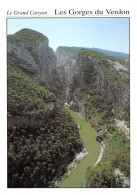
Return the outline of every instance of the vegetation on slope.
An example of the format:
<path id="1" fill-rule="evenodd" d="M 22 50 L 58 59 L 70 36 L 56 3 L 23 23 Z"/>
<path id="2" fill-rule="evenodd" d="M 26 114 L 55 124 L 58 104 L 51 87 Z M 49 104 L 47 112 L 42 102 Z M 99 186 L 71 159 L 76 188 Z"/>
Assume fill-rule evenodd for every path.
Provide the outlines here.
<path id="1" fill-rule="evenodd" d="M 93 51 L 98 52 L 111 57 L 117 59 L 121 60 L 125 62 L 125 60 L 129 59 L 129 54 L 127 54 L 119 52 L 115 52 L 107 50 L 100 49 L 96 48 L 92 48 L 80 47 L 73 47 L 61 46 L 57 48 L 73 53 L 77 55 L 78 55 L 78 54 L 81 49 L 85 49 L 89 51 Z M 129 64 L 128 61 L 127 64 Z"/>
<path id="2" fill-rule="evenodd" d="M 88 98 L 84 98 L 87 97 L 87 91 L 85 91 L 81 90 L 81 96 L 83 96 L 83 104 L 85 105 L 86 111 L 86 119 L 89 120 L 90 124 L 100 133 L 101 140 L 103 140 L 106 144 L 106 146 L 103 158 L 101 162 L 95 168 L 91 168 L 91 170 L 88 170 L 88 177 L 86 186 L 89 187 L 124 187 L 121 181 L 119 179 L 117 182 L 117 178 L 118 177 L 114 176 L 114 171 L 117 167 L 118 168 L 128 177 L 130 176 L 130 156 L 129 141 L 126 136 L 123 132 L 119 132 L 115 124 L 114 119 L 117 115 L 117 114 L 113 112 L 114 108 L 114 103 L 96 94 L 95 93 L 94 95 L 92 90 L 92 95 Z M 81 89 L 75 91 L 78 93 Z"/>
<path id="3" fill-rule="evenodd" d="M 96 70 L 94 70 L 90 62 L 86 57 L 92 56 L 97 61 L 101 63 L 101 59 L 110 58 L 108 59 L 114 60 L 114 57 L 107 57 L 106 55 L 86 50 L 81 50 L 80 54 L 85 56 L 82 58 L 84 66 L 83 71 L 85 75 L 84 80 L 85 78 L 86 87 L 84 88 L 80 87 L 79 80 L 75 74 L 74 82 L 71 86 L 75 94 L 82 102 L 85 107 L 86 111 L 86 115 L 85 116 L 87 120 L 89 120 L 91 125 L 99 132 L 100 136 L 100 141 L 103 140 L 106 145 L 104 155 L 102 161 L 95 167 L 88 170 L 88 176 L 86 184 L 87 187 L 117 187 L 125 187 L 120 179 L 114 174 L 114 169 L 119 168 L 128 178 L 130 175 L 130 150 L 129 141 L 125 134 L 117 129 L 116 124 L 115 126 L 114 118 L 118 118 L 124 111 L 124 119 L 126 119 L 129 124 L 129 113 L 123 105 L 118 102 L 114 102 L 101 96 L 97 91 L 96 75 Z M 106 77 L 109 76 L 113 81 L 113 75 L 109 75 L 109 72 L 106 71 Z M 115 79 L 114 84 L 118 83 L 120 87 L 122 82 L 120 82 Z M 105 64 L 101 66 L 104 68 Z"/>
<path id="4" fill-rule="evenodd" d="M 115 169 L 119 168 L 124 174 L 126 176 L 129 178 L 130 176 L 130 152 L 129 141 L 126 136 L 123 132 L 117 132 L 119 131 L 115 128 L 111 134 L 109 132 L 109 128 L 106 134 L 107 137 L 106 137 L 104 141 L 105 141 L 106 145 L 104 153 L 103 158 L 99 164 L 96 167 L 92 168 L 88 171 L 88 175 L 86 183 L 87 188 L 88 187 L 98 188 L 100 187 L 104 188 L 119 187 L 126 187 L 128 186 L 124 185 L 122 181 L 118 176 L 114 175 L 114 173 Z"/>
<path id="5" fill-rule="evenodd" d="M 41 86 L 12 62 L 8 60 L 8 118 L 16 116 L 20 116 L 40 119 L 44 120 L 44 123 L 38 127 L 26 126 L 22 127 L 14 126 L 8 129 L 8 187 L 16 188 L 31 187 L 48 187 L 51 185 L 51 181 L 55 176 L 60 175 L 64 173 L 69 162 L 72 161 L 75 156 L 75 154 L 81 151 L 83 146 L 78 132 L 78 128 L 76 124 L 72 119 L 69 113 L 65 109 L 61 108 L 50 116 L 44 115 L 48 113 L 51 105 L 55 100 L 54 95 L 49 92 L 48 90 Z M 57 103 L 61 103 L 58 100 Z"/>
<path id="6" fill-rule="evenodd" d="M 87 49 L 82 49 L 80 52 L 81 54 L 87 56 L 91 56 L 92 58 L 96 58 L 97 62 L 99 59 L 108 59 L 113 61 L 117 61 L 120 62 L 120 63 L 128 66 L 129 64 L 129 62 L 125 62 L 124 60 L 118 59 L 112 56 L 107 55 L 96 51 L 94 51 Z"/>
<path id="7" fill-rule="evenodd" d="M 12 62 L 9 59 L 8 62 L 8 110 L 8 117 L 17 116 L 32 117 L 36 117 L 40 119 L 43 119 L 46 113 L 48 113 L 53 107 L 53 103 L 55 102 L 55 98 L 53 94 L 51 93 L 46 89 L 41 86 L 35 81 L 32 79 L 26 74 L 18 67 Z"/>
<path id="8" fill-rule="evenodd" d="M 129 54 L 124 53 L 120 52 L 117 52 L 106 50 L 95 48 L 91 48 L 91 50 L 97 51 L 101 53 L 103 53 L 109 56 L 113 56 L 114 57 L 122 60 L 126 60 L 129 59 Z"/>
<path id="9" fill-rule="evenodd" d="M 74 157 L 76 153 L 81 151 L 82 145 L 78 132 L 77 126 L 72 120 L 71 116 L 64 109 L 54 116 L 47 118 L 45 124 L 38 128 L 30 128 L 32 127 L 22 128 L 14 127 L 8 130 L 8 187 L 47 187 L 50 185 L 50 181 L 58 174 L 64 174 L 66 170 L 68 164 Z"/>
<path id="10" fill-rule="evenodd" d="M 10 41 L 12 43 L 17 43 L 15 44 L 20 45 L 21 43 L 25 43 L 24 44 L 36 47 L 39 43 L 45 41 L 43 40 L 48 40 L 46 36 L 45 36 L 41 33 L 38 32 L 30 29 L 23 29 L 17 32 L 13 35 L 8 35 L 8 39 L 7 37 L 8 41 Z"/>
<path id="11" fill-rule="evenodd" d="M 122 96 L 129 91 L 129 79 L 123 80 L 122 77 L 123 76 L 128 75 L 127 79 L 128 78 L 129 78 L 129 71 L 126 71 L 122 72 L 122 76 L 117 73 L 117 72 L 111 70 L 109 66 L 108 65 L 106 60 L 116 61 L 120 62 L 124 66 L 126 66 L 124 61 L 118 60 L 116 58 L 108 56 L 104 54 L 94 51 L 84 49 L 80 51 L 81 58 L 80 58 L 82 66 L 82 78 L 85 84 L 86 85 L 81 86 L 81 76 L 80 74 L 74 75 L 74 77 L 72 87 L 76 94 L 77 95 L 81 98 L 91 116 L 88 118 L 92 117 L 92 123 L 94 123 L 94 117 L 96 116 L 96 112 L 98 112 L 97 116 L 100 118 L 96 119 L 101 122 L 101 121 L 106 119 L 110 120 L 110 119 L 106 114 L 105 116 L 105 112 L 108 112 L 108 115 L 113 116 L 113 118 L 119 118 L 124 117 L 128 122 L 129 118 L 129 107 L 121 104 L 120 102 L 115 99 L 115 100 L 108 99 L 104 97 L 103 98 L 97 90 L 97 70 L 96 70 L 91 62 L 90 58 L 95 60 L 95 62 L 99 64 L 100 71 L 104 72 L 103 73 L 103 79 L 104 77 L 106 83 L 109 82 L 109 87 L 116 93 Z M 98 111 L 93 111 L 96 109 Z"/>

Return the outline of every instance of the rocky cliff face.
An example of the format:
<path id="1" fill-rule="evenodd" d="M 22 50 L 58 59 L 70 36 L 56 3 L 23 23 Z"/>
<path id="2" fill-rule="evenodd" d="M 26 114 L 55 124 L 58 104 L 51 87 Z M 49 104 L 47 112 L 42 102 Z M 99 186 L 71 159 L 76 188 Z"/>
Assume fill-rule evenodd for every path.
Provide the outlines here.
<path id="1" fill-rule="evenodd" d="M 109 60 L 106 59 L 106 66 L 108 69 L 108 73 L 107 77 L 103 71 L 98 71 L 97 78 L 97 89 L 99 93 L 105 97 L 113 100 L 114 101 L 118 101 L 122 104 L 126 106 L 129 105 L 129 69 L 117 61 L 113 61 Z"/>
<path id="2" fill-rule="evenodd" d="M 66 101 L 69 106 L 69 108 L 76 112 L 78 112 L 81 117 L 84 117 L 86 112 L 84 105 L 82 103 L 82 99 L 77 96 L 76 96 L 71 87 L 67 87 L 66 90 Z"/>
<path id="3" fill-rule="evenodd" d="M 46 36 L 43 35 L 35 31 L 28 29 L 24 29 L 8 37 L 8 43 L 7 47 L 8 53 L 8 57 L 18 65 L 18 66 L 32 74 L 38 73 L 39 74 L 45 79 L 47 88 L 52 90 L 53 91 L 57 92 L 61 91 L 62 87 L 62 86 L 59 80 L 59 77 L 56 70 L 56 58 L 53 51 L 49 46 L 49 42 Z"/>
<path id="4" fill-rule="evenodd" d="M 91 84 L 96 84 L 96 91 L 104 97 L 110 99 L 114 101 L 117 101 L 124 105 L 128 107 L 129 105 L 129 69 L 127 65 L 121 63 L 115 59 L 108 56 L 93 52 L 93 51 L 88 52 L 84 49 L 79 55 L 76 64 L 76 77 L 75 75 L 76 83 L 77 87 L 83 88 L 83 89 L 87 88 Z"/>
<path id="5" fill-rule="evenodd" d="M 98 52 L 83 49 L 79 53 L 75 66 L 75 68 L 72 86 L 68 87 L 66 90 L 66 101 L 71 109 L 78 112 L 83 116 L 84 116 L 87 112 L 83 103 L 83 96 L 82 98 L 83 94 L 85 99 L 84 101 L 88 102 L 88 99 L 92 97 L 92 96 L 101 95 L 103 98 L 111 100 L 114 103 L 119 104 L 122 106 L 122 110 L 119 109 L 119 117 L 121 118 L 125 117 L 125 111 L 123 111 L 123 107 L 129 114 L 129 68 L 128 64 L 115 58 L 107 56 Z M 79 97 L 78 93 L 79 89 L 81 91 Z M 118 109 L 116 108 L 115 112 Z"/>
<path id="6" fill-rule="evenodd" d="M 66 47 L 60 47 L 56 49 L 58 50 L 56 52 L 57 60 L 57 68 L 60 76 L 62 77 L 64 76 L 66 82 L 69 83 L 73 82 L 73 78 L 75 71 L 75 65 L 78 54 L 78 53 L 70 51 L 72 50 L 67 50 Z M 61 68 L 63 69 L 64 67 L 64 71 L 61 72 L 60 70 Z"/>
<path id="7" fill-rule="evenodd" d="M 78 132 L 78 128 L 67 111 L 63 108 L 62 86 L 60 82 L 59 77 L 56 71 L 56 58 L 54 55 L 53 50 L 49 47 L 47 38 L 43 35 L 35 31 L 28 29 L 24 29 L 12 35 L 8 36 L 8 45 L 7 68 L 8 73 L 7 92 L 7 101 L 8 121 L 7 125 L 8 129 L 8 187 L 13 188 L 27 188 L 50 187 L 53 179 L 60 177 L 60 175 L 64 174 L 69 163 L 74 159 L 76 154 L 82 151 L 83 146 Z"/>

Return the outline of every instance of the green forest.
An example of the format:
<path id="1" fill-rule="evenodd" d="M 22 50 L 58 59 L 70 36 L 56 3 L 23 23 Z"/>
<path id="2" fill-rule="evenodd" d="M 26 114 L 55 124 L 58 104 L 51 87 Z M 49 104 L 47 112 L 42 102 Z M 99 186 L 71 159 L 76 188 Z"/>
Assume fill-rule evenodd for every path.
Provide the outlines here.
<path id="1" fill-rule="evenodd" d="M 45 114 L 49 112 L 55 102 L 55 98 L 53 94 L 33 80 L 18 67 L 14 63 L 9 60 L 8 63 L 8 117 L 11 118 L 15 116 L 22 116 L 36 119 L 37 120 L 41 119 L 45 122 L 39 127 L 34 128 L 26 126 L 22 127 L 18 127 L 14 126 L 8 130 L 8 187 L 17 188 L 44 187 L 48 187 L 51 181 L 57 174 L 61 174 L 65 173 L 68 163 L 72 161 L 76 153 L 80 152 L 83 147 L 78 131 L 77 125 L 72 119 L 70 115 L 63 107 L 59 106 L 58 112 L 53 113 L 50 117 Z"/>
<path id="2" fill-rule="evenodd" d="M 35 47 L 39 45 L 39 42 L 43 42 L 44 40 L 48 40 L 46 36 L 45 36 L 41 33 L 34 31 L 30 29 L 21 29 L 23 30 L 19 31 L 13 35 L 8 35 L 7 40 L 12 43 L 15 43 L 20 46 L 20 45 L 24 44 L 33 46 Z"/>

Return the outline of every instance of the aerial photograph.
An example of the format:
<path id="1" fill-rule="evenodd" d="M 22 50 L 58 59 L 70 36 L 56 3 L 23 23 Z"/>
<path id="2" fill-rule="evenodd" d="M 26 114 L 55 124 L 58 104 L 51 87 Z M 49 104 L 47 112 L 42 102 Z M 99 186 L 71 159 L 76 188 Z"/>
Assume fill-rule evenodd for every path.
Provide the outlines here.
<path id="1" fill-rule="evenodd" d="M 93 18 L 54 18 L 11 18 L 7 19 L 7 187 L 10 188 L 130 188 L 130 50 L 129 38 L 130 30 L 129 18 Z"/>

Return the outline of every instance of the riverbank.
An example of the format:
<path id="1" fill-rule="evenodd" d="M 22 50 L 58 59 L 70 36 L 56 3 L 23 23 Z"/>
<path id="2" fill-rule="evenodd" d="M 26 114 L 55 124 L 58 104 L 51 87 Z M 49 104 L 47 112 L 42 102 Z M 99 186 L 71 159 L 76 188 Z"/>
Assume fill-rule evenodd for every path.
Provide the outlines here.
<path id="1" fill-rule="evenodd" d="M 88 152 L 86 148 L 83 148 L 82 152 L 78 153 L 72 162 L 68 165 L 66 173 L 58 178 L 58 180 L 56 177 L 56 179 L 52 181 L 52 187 L 60 187 L 60 186 L 63 181 L 64 180 L 68 177 L 72 170 L 73 172 L 74 170 L 78 165 L 84 156 L 88 154 Z"/>
<path id="2" fill-rule="evenodd" d="M 94 166 L 100 155 L 101 147 L 100 143 L 96 141 L 96 137 L 98 134 L 93 127 L 91 127 L 90 123 L 79 116 L 78 113 L 72 111 L 67 108 L 67 109 L 77 124 L 77 125 L 81 127 L 79 130 L 79 133 L 81 138 L 83 142 L 84 147 L 87 148 L 88 153 L 84 154 L 79 163 L 76 163 L 76 167 L 71 171 L 70 171 L 68 176 L 63 179 L 59 186 L 59 187 L 63 188 L 84 187 L 85 182 L 87 174 L 87 169 L 90 167 Z M 80 156 L 78 153 L 78 157 L 81 157 L 81 153 Z M 74 165 L 76 161 L 74 160 L 73 165 Z M 71 168 L 71 165 L 70 166 Z"/>
<path id="3" fill-rule="evenodd" d="M 100 162 L 103 156 L 105 148 L 105 142 L 103 140 L 101 143 L 101 149 L 99 157 L 97 161 L 94 165 L 94 167 Z"/>

